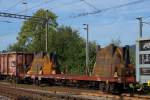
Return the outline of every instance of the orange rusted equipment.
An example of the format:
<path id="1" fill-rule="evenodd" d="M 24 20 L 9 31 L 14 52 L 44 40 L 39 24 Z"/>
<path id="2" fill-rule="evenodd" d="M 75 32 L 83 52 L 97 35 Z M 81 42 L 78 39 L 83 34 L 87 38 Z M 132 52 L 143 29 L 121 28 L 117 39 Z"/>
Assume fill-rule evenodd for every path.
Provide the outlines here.
<path id="1" fill-rule="evenodd" d="M 104 48 L 99 48 L 97 52 L 95 65 L 94 66 L 92 75 L 94 76 L 105 77 L 105 78 L 109 77 L 121 79 L 119 80 L 122 82 L 126 81 L 126 78 L 129 77 L 134 77 L 134 66 L 131 64 L 129 56 L 129 46 L 123 47 L 118 47 L 112 44 L 113 45 L 110 45 Z"/>
<path id="2" fill-rule="evenodd" d="M 51 53 L 49 56 L 47 53 L 39 53 L 35 55 L 32 64 L 31 62 L 30 68 L 27 73 L 28 74 L 34 74 L 43 75 L 52 74 L 56 74 L 58 68 L 57 63 L 57 59 L 55 53 Z"/>

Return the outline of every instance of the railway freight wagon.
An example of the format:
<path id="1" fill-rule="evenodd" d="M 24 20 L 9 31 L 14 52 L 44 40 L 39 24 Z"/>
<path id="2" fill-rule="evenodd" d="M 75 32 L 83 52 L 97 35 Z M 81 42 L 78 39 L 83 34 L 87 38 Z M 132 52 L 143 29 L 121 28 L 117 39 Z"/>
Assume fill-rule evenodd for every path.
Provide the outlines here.
<path id="1" fill-rule="evenodd" d="M 46 80 L 51 84 L 67 85 L 71 85 L 80 87 L 80 86 L 96 88 L 107 91 L 118 92 L 122 91 L 126 86 L 127 88 L 130 83 L 134 83 L 135 81 L 134 68 L 132 64 L 130 63 L 129 54 L 129 46 L 123 47 L 118 47 L 113 45 L 109 45 L 109 46 L 103 48 L 99 48 L 96 55 L 96 61 L 94 66 L 93 69 L 92 75 L 88 76 L 89 75 L 73 75 L 63 74 L 57 73 L 57 67 L 55 69 L 56 62 L 54 62 L 58 60 L 53 60 L 53 56 L 51 57 L 49 57 L 46 55 L 42 56 L 40 55 L 34 56 L 34 59 L 30 67 L 29 66 L 30 70 L 27 73 L 26 78 L 31 78 L 32 81 L 32 79 L 36 82 L 40 83 L 43 81 L 41 80 Z M 53 73 L 54 70 L 56 73 Z"/>
<path id="2" fill-rule="evenodd" d="M 28 53 L 16 52 L 9 52 L 5 53 L 1 53 L 0 56 L 0 77 L 1 79 L 8 78 L 12 77 L 23 78 L 23 75 L 26 74 L 28 67 L 31 63 L 33 59 L 33 54 Z"/>
<path id="3" fill-rule="evenodd" d="M 55 52 L 52 52 L 50 55 L 46 53 L 38 53 L 34 55 L 32 52 L 32 54 L 28 53 L 15 52 L 1 53 L 0 56 L 0 77 L 2 78 L 11 77 L 15 77 L 15 78 L 20 80 L 24 79 L 25 83 L 26 81 L 33 82 L 38 83 L 38 84 L 42 82 L 47 82 L 51 84 L 62 85 L 71 85 L 80 87 L 84 86 L 85 87 L 89 87 L 96 88 L 107 91 L 107 92 L 111 91 L 112 92 L 119 92 L 123 91 L 126 87 L 128 87 L 130 83 L 134 83 L 135 81 L 135 73 L 134 75 L 135 70 L 133 66 L 130 62 L 129 53 L 129 46 L 123 47 L 118 47 L 113 45 L 109 45 L 109 46 L 103 48 L 99 48 L 96 55 L 96 60 L 93 69 L 92 75 L 74 75 L 62 74 L 59 70 L 59 65 L 57 61 L 57 56 Z"/>

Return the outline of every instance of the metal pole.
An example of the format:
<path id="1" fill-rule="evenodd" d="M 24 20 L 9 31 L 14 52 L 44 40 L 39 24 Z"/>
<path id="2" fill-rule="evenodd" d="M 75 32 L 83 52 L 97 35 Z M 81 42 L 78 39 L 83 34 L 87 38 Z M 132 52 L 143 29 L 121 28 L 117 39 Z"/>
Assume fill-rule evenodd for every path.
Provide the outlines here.
<path id="1" fill-rule="evenodd" d="M 45 45 L 46 49 L 46 53 L 48 50 L 48 20 L 49 22 L 48 18 L 48 14 L 47 16 L 48 11 L 47 9 L 46 14 L 46 47 Z"/>
<path id="2" fill-rule="evenodd" d="M 139 49 L 140 47 L 139 46 L 140 38 L 142 38 L 142 28 L 143 26 L 142 17 L 138 17 L 140 18 L 136 18 L 139 22 L 139 39 L 137 40 L 136 49 L 136 68 L 137 66 L 136 71 L 136 77 L 137 75 L 136 80 L 138 82 L 140 82 L 141 78 L 140 80 L 141 77 L 140 74 L 141 76 L 140 70 L 139 57 Z"/>
<path id="3" fill-rule="evenodd" d="M 140 17 L 135 19 L 139 20 L 139 38 L 142 38 L 142 28 L 143 26 L 142 17 Z"/>
<path id="4" fill-rule="evenodd" d="M 86 64 L 87 68 L 87 76 L 89 73 L 89 25 L 87 23 L 87 45 L 86 49 L 87 55 L 87 66 Z"/>
<path id="5" fill-rule="evenodd" d="M 87 31 L 86 44 L 86 75 L 90 74 L 89 73 L 89 65 L 88 67 L 89 63 L 89 39 L 88 41 L 89 35 L 89 25 L 87 24 L 82 24 L 86 26 L 84 29 Z"/>

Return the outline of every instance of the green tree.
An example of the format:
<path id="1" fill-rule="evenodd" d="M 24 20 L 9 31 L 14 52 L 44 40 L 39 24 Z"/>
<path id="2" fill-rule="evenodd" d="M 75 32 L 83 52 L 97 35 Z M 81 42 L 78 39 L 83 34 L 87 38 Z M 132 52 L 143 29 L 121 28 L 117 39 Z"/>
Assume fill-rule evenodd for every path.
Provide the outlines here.
<path id="1" fill-rule="evenodd" d="M 62 70 L 66 70 L 66 69 L 72 74 L 84 74 L 85 72 L 85 41 L 83 38 L 81 38 L 78 31 L 72 29 L 71 27 L 67 26 L 62 26 L 58 28 L 56 33 L 54 33 L 51 37 L 52 42 L 50 43 L 52 48 L 50 49 L 55 50 L 56 50 L 59 56 L 59 61 L 62 66 Z M 96 44 L 95 42 L 90 42 L 90 66 L 93 66 L 94 61 L 95 63 Z"/>
<path id="2" fill-rule="evenodd" d="M 133 65 L 135 65 L 136 52 L 135 47 L 136 49 L 135 45 L 131 45 L 129 51 L 130 49 L 130 60 Z"/>
<path id="3" fill-rule="evenodd" d="M 68 26 L 58 26 L 56 19 L 57 19 L 57 16 L 53 13 L 49 11 L 48 14 L 47 12 L 49 18 L 51 19 L 49 25 L 48 30 L 49 28 L 48 35 L 48 52 L 56 51 L 54 52 L 56 52 L 58 56 L 58 60 L 60 65 L 61 71 L 65 72 L 68 71 L 68 73 L 73 74 L 81 74 L 85 73 L 85 40 L 82 38 L 77 30 L 75 30 Z M 17 42 L 9 47 L 9 51 L 17 51 L 34 52 L 38 52 L 45 51 L 45 21 L 41 19 L 42 20 L 37 21 L 35 18 L 35 17 L 39 17 L 44 18 L 46 15 L 46 11 L 41 9 L 34 14 L 33 17 L 26 21 L 24 23 L 22 27 L 18 37 Z M 92 68 L 94 61 L 95 63 L 95 58 L 96 46 L 95 42 L 90 42 L 90 69 Z"/>
<path id="4" fill-rule="evenodd" d="M 46 37 L 45 35 L 46 31 L 45 27 L 46 22 L 43 18 L 47 17 L 46 16 L 46 12 L 48 17 L 49 18 L 51 19 L 49 25 L 48 29 L 49 29 L 48 35 L 50 36 L 55 29 L 58 25 L 56 21 L 57 16 L 53 13 L 49 11 L 47 12 L 46 10 L 40 9 L 42 10 L 37 11 L 29 20 L 25 21 L 21 29 L 21 30 L 18 35 L 19 35 L 17 39 L 18 39 L 17 43 L 13 45 L 11 45 L 9 49 L 12 51 L 19 51 L 36 52 L 45 51 L 45 37 Z M 35 18 L 38 17 L 39 19 Z"/>

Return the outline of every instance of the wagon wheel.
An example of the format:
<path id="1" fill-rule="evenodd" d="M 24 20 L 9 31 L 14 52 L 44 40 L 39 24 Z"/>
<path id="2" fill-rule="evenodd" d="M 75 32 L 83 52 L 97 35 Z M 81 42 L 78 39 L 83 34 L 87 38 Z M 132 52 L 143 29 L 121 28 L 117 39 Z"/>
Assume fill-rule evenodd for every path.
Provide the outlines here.
<path id="1" fill-rule="evenodd" d="M 109 88 L 109 92 L 114 93 L 112 92 L 116 89 L 115 88 L 114 84 L 110 84 Z"/>
<path id="2" fill-rule="evenodd" d="M 105 84 L 101 82 L 100 84 L 99 82 L 99 89 L 103 91 L 105 90 L 104 87 L 105 89 Z"/>
<path id="3" fill-rule="evenodd" d="M 109 92 L 110 88 L 110 84 L 105 84 L 105 91 L 108 92 Z"/>

